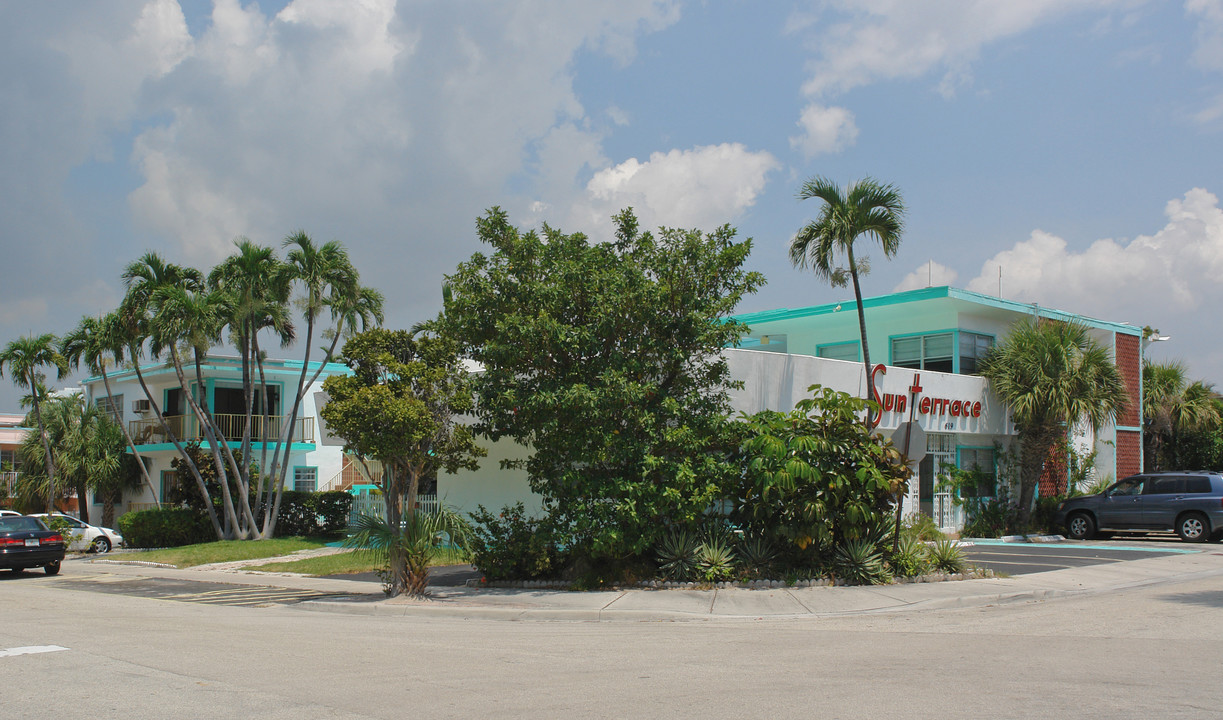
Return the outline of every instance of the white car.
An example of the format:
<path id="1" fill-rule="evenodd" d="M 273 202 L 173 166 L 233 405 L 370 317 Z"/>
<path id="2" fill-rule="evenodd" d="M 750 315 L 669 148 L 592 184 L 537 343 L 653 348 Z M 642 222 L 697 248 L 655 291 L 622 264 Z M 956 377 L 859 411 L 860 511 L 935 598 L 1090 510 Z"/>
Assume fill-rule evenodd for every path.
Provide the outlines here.
<path id="1" fill-rule="evenodd" d="M 101 553 L 107 553 L 114 547 L 121 546 L 124 541 L 122 535 L 113 529 L 91 525 L 71 516 L 55 513 L 49 517 L 66 522 L 68 526 L 64 532 L 71 537 L 70 543 L 67 549 L 75 552 L 87 551 Z M 49 516 L 45 513 L 38 513 L 31 516 L 45 519 Z"/>
<path id="2" fill-rule="evenodd" d="M 21 513 L 14 511 L 10 510 L 6 510 L 0 509 L 0 517 L 4 517 L 11 516 L 20 517 Z"/>

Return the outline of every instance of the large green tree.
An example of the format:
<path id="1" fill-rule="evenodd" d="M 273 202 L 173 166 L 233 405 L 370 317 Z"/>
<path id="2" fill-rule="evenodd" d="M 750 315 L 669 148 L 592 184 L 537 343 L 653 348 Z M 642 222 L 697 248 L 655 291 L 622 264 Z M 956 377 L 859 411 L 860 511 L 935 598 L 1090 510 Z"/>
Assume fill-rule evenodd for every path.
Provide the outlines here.
<path id="1" fill-rule="evenodd" d="M 980 373 L 991 382 L 991 391 L 1008 407 L 1020 441 L 1018 524 L 1023 528 L 1028 524 L 1038 482 L 1051 449 L 1065 441 L 1074 427 L 1085 424 L 1096 430 L 1115 419 L 1128 397 L 1123 379 L 1108 350 L 1093 338 L 1089 329 L 1082 324 L 1029 318 L 1014 324 L 1005 339 L 991 350 L 984 359 Z"/>
<path id="2" fill-rule="evenodd" d="M 868 178 L 851 183 L 844 191 L 835 182 L 823 177 L 814 177 L 803 184 L 798 194 L 799 200 L 816 199 L 823 201 L 819 215 L 799 230 L 790 243 L 789 252 L 791 262 L 798 268 L 810 268 L 819 277 L 840 288 L 852 280 L 859 320 L 862 355 L 867 379 L 871 371 L 865 316 L 859 277 L 869 271 L 869 260 L 856 243 L 864 238 L 878 242 L 885 257 L 892 257 L 897 251 L 904 225 L 905 208 L 900 192 L 893 186 Z"/>
<path id="3" fill-rule="evenodd" d="M 570 534 L 574 553 L 610 567 L 641 556 L 667 526 L 696 524 L 734 472 L 727 458 L 730 375 L 722 349 L 736 343 L 746 328 L 728 318 L 741 298 L 763 284 L 763 276 L 743 269 L 752 242 L 738 241 L 729 225 L 710 232 L 663 228 L 657 235 L 641 231 L 631 210 L 614 217 L 615 239 L 605 243 L 545 226 L 542 231 L 521 232 L 495 207 L 477 221 L 478 236 L 492 254 L 476 254 L 446 279 L 451 292 L 445 303 L 445 328 L 462 343 L 462 352 L 484 366 L 476 378 L 480 430 L 493 439 L 508 437 L 531 449 L 528 459 L 505 464 L 526 469 L 531 488 L 540 495 L 551 519 Z"/>
<path id="4" fill-rule="evenodd" d="M 15 384 L 30 391 L 33 416 L 39 431 L 39 437 L 43 452 L 43 459 L 47 480 L 47 500 L 48 512 L 53 509 L 56 492 L 56 474 L 51 445 L 41 414 L 41 407 L 45 392 L 43 368 L 56 368 L 58 378 L 62 378 L 69 369 L 68 362 L 58 350 L 56 337 L 50 333 L 37 336 L 26 336 L 10 341 L 0 353 L 0 376 L 7 369 Z"/>
<path id="5" fill-rule="evenodd" d="M 422 593 L 427 568 L 413 561 L 413 547 L 434 542 L 429 533 L 434 523 L 415 518 L 416 500 L 421 480 L 444 470 L 452 473 L 464 468 L 474 470 L 486 451 L 475 444 L 473 433 L 455 417 L 472 410 L 473 398 L 470 381 L 452 340 L 430 332 L 414 333 L 374 328 L 351 337 L 344 345 L 342 359 L 352 370 L 350 375 L 332 375 L 323 382 L 329 399 L 320 412 L 330 431 L 345 440 L 345 450 L 362 462 L 379 461 L 384 469 L 379 483 L 386 507 L 385 523 L 378 523 L 381 534 L 366 526 L 366 539 L 380 538 L 389 560 L 390 577 L 387 586 L 392 597 L 403 592 Z"/>
<path id="6" fill-rule="evenodd" d="M 1188 381 L 1186 367 L 1180 362 L 1158 363 L 1145 362 L 1143 368 L 1143 412 L 1145 424 L 1144 431 L 1144 471 L 1155 471 L 1178 468 L 1180 464 L 1178 441 L 1188 433 L 1216 427 L 1220 424 L 1219 410 L 1213 386 L 1203 381 Z"/>

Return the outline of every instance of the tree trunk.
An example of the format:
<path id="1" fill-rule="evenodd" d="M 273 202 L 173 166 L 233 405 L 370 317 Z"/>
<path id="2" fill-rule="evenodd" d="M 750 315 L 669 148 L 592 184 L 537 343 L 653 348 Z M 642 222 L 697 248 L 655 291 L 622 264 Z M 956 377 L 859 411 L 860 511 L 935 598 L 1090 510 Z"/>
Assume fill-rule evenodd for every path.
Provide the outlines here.
<path id="1" fill-rule="evenodd" d="M 140 470 L 141 476 L 151 493 L 152 498 L 160 509 L 161 504 L 144 462 L 138 453 L 133 439 L 126 424 L 121 421 L 117 421 Z M 103 365 L 100 372 L 108 398 L 108 403 L 113 410 L 113 395 L 109 384 L 108 375 Z M 112 505 L 111 509 L 113 514 L 113 497 L 110 501 Z"/>
<path id="2" fill-rule="evenodd" d="M 1045 462 L 1057 436 L 1057 431 L 1044 428 L 1040 428 L 1027 432 L 1021 432 L 1020 475 L 1020 486 L 1017 501 L 1018 512 L 1017 519 L 1020 531 L 1026 531 L 1030 518 L 1040 477 L 1043 471 Z"/>
<path id="3" fill-rule="evenodd" d="M 224 531 L 218 518 L 205 482 L 194 462 L 170 427 L 160 407 L 149 390 L 137 361 L 133 363 L 134 369 L 139 383 L 168 439 L 172 442 L 180 456 L 186 463 L 195 481 L 203 499 L 205 508 L 218 540 L 225 539 Z M 134 351 L 133 358 L 138 358 Z"/>
<path id="4" fill-rule="evenodd" d="M 863 303 L 858 274 L 851 244 L 847 248 L 848 261 L 857 307 L 861 338 L 863 362 L 865 370 L 865 391 L 864 398 L 868 400 L 872 399 L 872 392 L 870 387 L 871 375 L 871 365 L 870 361 Z M 873 427 L 872 420 L 872 411 L 867 409 L 866 424 L 869 429 Z"/>
<path id="5" fill-rule="evenodd" d="M 55 468 L 47 432 L 41 416 L 37 382 L 35 375 L 32 370 L 28 380 L 31 390 L 32 406 L 40 434 L 40 438 L 44 451 L 45 466 L 48 480 L 47 503 L 47 513 L 55 512 L 54 498 L 55 494 Z"/>
<path id="6" fill-rule="evenodd" d="M 388 550 L 388 593 L 392 598 L 402 594 L 407 590 L 406 561 L 402 544 L 399 540 L 402 536 L 401 519 L 402 481 L 393 464 L 384 463 L 383 476 L 383 488 L 387 519 L 388 529 L 393 539 Z"/>

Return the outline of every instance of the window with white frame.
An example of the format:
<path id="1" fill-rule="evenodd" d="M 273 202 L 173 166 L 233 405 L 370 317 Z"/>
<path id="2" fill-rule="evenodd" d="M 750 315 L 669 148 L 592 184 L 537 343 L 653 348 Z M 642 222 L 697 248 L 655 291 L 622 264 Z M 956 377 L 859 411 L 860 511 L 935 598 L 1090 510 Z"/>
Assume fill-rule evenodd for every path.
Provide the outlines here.
<path id="1" fill-rule="evenodd" d="M 317 489 L 317 467 L 296 467 L 294 470 L 294 489 L 299 492 L 315 492 Z"/>
<path id="2" fill-rule="evenodd" d="M 122 424 L 124 419 L 124 394 L 118 394 L 110 397 L 104 396 L 95 399 L 95 405 L 97 409 L 107 415 L 118 424 Z"/>

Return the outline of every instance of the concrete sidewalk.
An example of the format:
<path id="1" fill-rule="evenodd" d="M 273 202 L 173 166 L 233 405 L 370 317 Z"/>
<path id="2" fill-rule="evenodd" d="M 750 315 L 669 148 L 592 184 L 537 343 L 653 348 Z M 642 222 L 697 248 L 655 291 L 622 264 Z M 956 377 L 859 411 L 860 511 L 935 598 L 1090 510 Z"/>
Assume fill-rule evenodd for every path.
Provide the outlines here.
<path id="1" fill-rule="evenodd" d="M 79 561 L 65 567 L 65 573 L 204 581 L 238 585 L 275 587 L 333 593 L 334 597 L 302 602 L 292 607 L 308 610 L 357 614 L 513 620 L 572 621 L 757 620 L 900 612 L 956 607 L 968 607 L 1114 592 L 1135 587 L 1172 583 L 1223 574 L 1223 551 L 1206 545 L 1198 552 L 1125 561 L 1011 577 L 879 586 L 758 589 L 629 589 L 580 592 L 535 589 L 431 588 L 429 599 L 385 598 L 380 583 L 225 569 L 178 569 L 130 564 L 118 557 Z"/>

